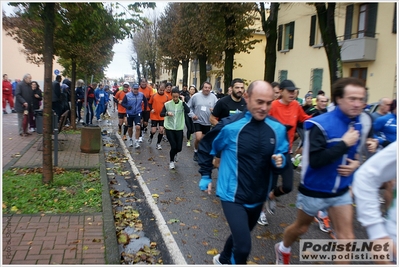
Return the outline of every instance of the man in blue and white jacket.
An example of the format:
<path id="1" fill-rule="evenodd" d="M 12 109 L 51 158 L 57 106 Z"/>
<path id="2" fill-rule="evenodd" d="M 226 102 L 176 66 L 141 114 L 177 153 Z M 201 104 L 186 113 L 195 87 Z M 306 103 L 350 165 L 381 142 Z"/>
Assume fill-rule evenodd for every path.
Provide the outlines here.
<path id="1" fill-rule="evenodd" d="M 129 142 L 130 142 L 129 146 L 133 148 L 133 141 L 132 137 L 133 133 L 133 122 L 136 130 L 135 137 L 135 148 L 140 148 L 140 144 L 138 140 L 140 135 L 141 122 L 142 114 L 142 103 L 144 103 L 144 111 L 149 103 L 143 93 L 139 92 L 139 87 L 138 83 L 133 85 L 133 90 L 126 94 L 122 101 L 121 105 L 126 108 L 128 127 Z"/>
<path id="2" fill-rule="evenodd" d="M 372 139 L 373 134 L 371 117 L 363 112 L 366 95 L 366 90 L 362 80 L 350 77 L 337 80 L 332 87 L 332 97 L 336 108 L 332 111 L 307 120 L 304 124 L 305 136 L 302 163 L 301 181 L 298 190 L 297 204 L 298 211 L 296 221 L 284 230 L 283 242 L 277 243 L 275 247 L 277 264 L 288 264 L 290 260 L 290 253 L 291 245 L 296 241 L 298 237 L 307 232 L 309 225 L 314 221 L 314 217 L 319 210 L 327 210 L 336 232 L 337 239 L 353 239 L 353 212 L 352 199 L 349 188 L 352 183 L 355 170 L 359 167 L 364 147 L 371 153 L 375 152 L 377 145 L 376 140 Z"/>
<path id="3" fill-rule="evenodd" d="M 221 254 L 216 255 L 213 260 L 214 264 L 245 264 L 251 249 L 251 231 L 257 223 L 262 207 L 272 187 L 273 171 L 283 171 L 290 160 L 288 153 L 289 147 L 287 136 L 286 127 L 276 120 L 268 116 L 274 96 L 274 92 L 271 85 L 264 81 L 253 81 L 244 95 L 247 105 L 243 112 L 222 119 L 211 131 L 206 134 L 199 144 L 198 159 L 201 174 L 200 189 L 206 191 L 210 194 L 212 187 L 211 175 L 214 157 L 220 158 L 216 194 L 220 199 L 224 213 L 231 230 L 231 234 L 228 238 Z M 291 176 L 293 175 L 291 167 Z"/>

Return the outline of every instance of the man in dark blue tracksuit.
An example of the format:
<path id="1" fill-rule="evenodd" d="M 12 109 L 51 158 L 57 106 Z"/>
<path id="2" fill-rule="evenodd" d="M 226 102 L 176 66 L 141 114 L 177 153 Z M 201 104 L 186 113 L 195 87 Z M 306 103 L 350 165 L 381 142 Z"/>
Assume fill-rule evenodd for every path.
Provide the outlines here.
<path id="1" fill-rule="evenodd" d="M 215 156 L 220 159 L 216 194 L 221 200 L 222 207 L 232 233 L 227 240 L 224 248 L 220 255 L 216 255 L 212 261 L 216 264 L 245 264 L 251 249 L 251 239 L 250 232 L 256 224 L 263 204 L 272 186 L 272 171 L 276 169 L 282 170 L 289 161 L 289 145 L 285 126 L 274 119 L 267 116 L 270 109 L 274 93 L 270 84 L 263 81 L 254 81 L 249 87 L 244 97 L 247 103 L 247 109 L 242 113 L 230 116 L 223 119 L 202 139 L 199 145 L 199 160 L 200 172 L 202 176 L 199 185 L 201 189 L 210 193 L 212 185 L 211 173 L 213 166 L 212 162 Z"/>

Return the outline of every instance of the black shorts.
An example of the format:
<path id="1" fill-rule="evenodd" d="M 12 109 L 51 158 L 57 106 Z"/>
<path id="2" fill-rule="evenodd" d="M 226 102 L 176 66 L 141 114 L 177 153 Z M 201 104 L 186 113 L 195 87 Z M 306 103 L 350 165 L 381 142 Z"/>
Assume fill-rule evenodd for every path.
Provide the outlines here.
<path id="1" fill-rule="evenodd" d="M 164 120 L 151 120 L 151 127 L 157 127 L 158 125 L 162 127 L 164 126 Z"/>
<path id="2" fill-rule="evenodd" d="M 141 123 L 141 119 L 142 117 L 140 112 L 139 114 L 133 115 L 127 115 L 128 128 L 129 127 L 133 127 L 133 122 L 134 124 L 135 125 L 140 125 Z"/>
<path id="3" fill-rule="evenodd" d="M 118 111 L 118 118 L 121 119 L 125 119 L 123 118 L 127 117 L 126 113 L 119 113 Z"/>
<path id="4" fill-rule="evenodd" d="M 148 123 L 150 116 L 150 111 L 142 111 L 142 116 L 143 122 L 147 122 Z"/>
<path id="5" fill-rule="evenodd" d="M 194 132 L 202 132 L 204 134 L 208 133 L 211 129 L 211 125 L 208 126 L 199 124 L 200 123 L 194 123 Z"/>

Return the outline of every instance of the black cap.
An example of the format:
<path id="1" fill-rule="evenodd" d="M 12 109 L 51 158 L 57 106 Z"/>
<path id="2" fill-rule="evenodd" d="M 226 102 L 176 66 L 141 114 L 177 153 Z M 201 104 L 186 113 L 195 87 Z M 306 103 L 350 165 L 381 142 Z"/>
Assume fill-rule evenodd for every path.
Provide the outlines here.
<path id="1" fill-rule="evenodd" d="M 281 82 L 279 88 L 280 86 L 280 90 L 281 89 L 293 90 L 300 89 L 296 87 L 294 83 L 290 80 L 285 80 Z"/>

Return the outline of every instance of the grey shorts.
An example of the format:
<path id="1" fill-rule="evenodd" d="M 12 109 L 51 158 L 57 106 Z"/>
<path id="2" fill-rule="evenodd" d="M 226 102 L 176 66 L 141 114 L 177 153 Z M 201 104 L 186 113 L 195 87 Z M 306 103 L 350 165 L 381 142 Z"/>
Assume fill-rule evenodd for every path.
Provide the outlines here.
<path id="1" fill-rule="evenodd" d="M 353 200 L 351 196 L 349 189 L 347 192 L 340 196 L 328 198 L 317 198 L 306 196 L 299 192 L 298 193 L 296 205 L 297 208 L 303 211 L 307 214 L 311 216 L 316 216 L 319 210 L 327 210 L 331 207 L 347 205 L 353 205 Z"/>

